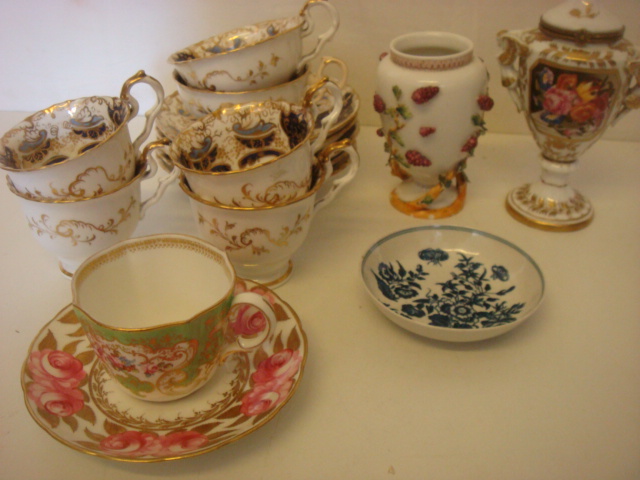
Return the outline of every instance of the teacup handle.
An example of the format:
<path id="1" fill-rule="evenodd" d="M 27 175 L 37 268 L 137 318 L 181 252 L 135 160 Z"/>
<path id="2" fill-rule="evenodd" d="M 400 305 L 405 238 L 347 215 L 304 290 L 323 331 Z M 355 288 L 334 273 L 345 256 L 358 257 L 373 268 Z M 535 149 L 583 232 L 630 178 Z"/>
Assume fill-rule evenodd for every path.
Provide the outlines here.
<path id="1" fill-rule="evenodd" d="M 140 219 L 144 218 L 144 216 L 148 208 L 158 202 L 170 184 L 177 179 L 181 171 L 175 167 L 169 174 L 159 179 L 156 189 L 152 195 L 148 199 L 141 202 L 140 215 Z M 143 149 L 140 158 L 142 163 L 147 165 L 147 170 L 144 175 L 143 180 L 151 178 L 157 173 L 157 163 L 155 159 L 149 156 L 149 152 L 154 148 L 166 145 L 165 142 L 157 141 L 149 144 Z"/>
<path id="2" fill-rule="evenodd" d="M 341 88 L 344 88 L 346 85 L 348 74 L 348 68 L 345 62 L 337 58 L 328 56 L 323 56 L 321 62 L 316 72 L 314 73 L 312 78 L 321 78 L 325 76 L 329 77 L 333 81 Z M 339 72 L 339 78 L 336 80 L 328 76 L 325 72 L 326 68 L 330 65 L 337 65 Z"/>
<path id="3" fill-rule="evenodd" d="M 151 142 L 146 145 L 141 156 L 141 160 L 145 160 L 149 158 L 153 160 L 158 164 L 167 172 L 172 172 L 174 169 L 174 164 L 164 158 L 159 157 L 151 152 L 157 149 L 166 151 L 167 148 L 172 144 L 172 140 L 164 137 Z"/>
<path id="4" fill-rule="evenodd" d="M 256 335 L 237 335 L 234 343 L 229 344 L 221 356 L 220 362 L 222 363 L 231 354 L 250 351 L 260 346 L 269 337 L 272 332 L 275 332 L 277 319 L 275 312 L 270 303 L 260 294 L 253 292 L 243 292 L 235 295 L 230 310 L 231 313 L 236 305 L 245 304 L 251 305 L 261 311 L 265 316 L 268 322 L 268 328 Z"/>
<path id="5" fill-rule="evenodd" d="M 150 136 L 155 119 L 159 113 L 164 99 L 164 90 L 159 81 L 152 77 L 147 75 L 142 69 L 125 81 L 121 90 L 120 97 L 130 105 L 131 111 L 130 118 L 134 118 L 138 113 L 139 109 L 139 102 L 131 95 L 131 90 L 133 86 L 139 83 L 145 83 L 152 87 L 156 95 L 156 102 L 145 114 L 145 122 L 143 131 L 133 142 L 133 146 L 136 153 L 139 152 L 141 145 Z"/>
<path id="6" fill-rule="evenodd" d="M 326 88 L 329 93 L 333 98 L 333 108 L 322 120 L 317 137 L 312 142 L 311 147 L 313 154 L 317 153 L 323 145 L 326 140 L 330 128 L 336 124 L 343 107 L 343 102 L 342 91 L 338 85 L 325 76 L 308 89 L 303 100 L 303 106 L 310 109 L 315 123 L 318 116 L 318 107 L 314 104 L 313 99 L 314 95 L 322 88 Z"/>
<path id="7" fill-rule="evenodd" d="M 314 207 L 314 213 L 331 203 L 339 191 L 351 181 L 355 176 L 359 168 L 360 158 L 358 153 L 354 147 L 352 139 L 345 139 L 338 142 L 333 143 L 326 147 L 318 156 L 320 161 L 326 165 L 331 163 L 331 158 L 340 152 L 346 152 L 349 156 L 349 160 L 347 165 L 338 178 L 331 179 L 333 168 L 325 168 L 325 176 L 323 185 L 320 188 Z"/>
<path id="8" fill-rule="evenodd" d="M 340 24 L 338 12 L 334 6 L 326 0 L 308 0 L 299 14 L 304 17 L 304 21 L 301 32 L 303 38 L 311 34 L 314 29 L 313 21 L 310 15 L 310 9 L 315 6 L 321 6 L 327 10 L 331 19 L 331 24 L 326 31 L 319 35 L 315 46 L 312 51 L 302 57 L 297 66 L 297 71 L 302 71 L 303 67 L 311 60 L 316 57 L 324 46 L 335 34 Z"/>

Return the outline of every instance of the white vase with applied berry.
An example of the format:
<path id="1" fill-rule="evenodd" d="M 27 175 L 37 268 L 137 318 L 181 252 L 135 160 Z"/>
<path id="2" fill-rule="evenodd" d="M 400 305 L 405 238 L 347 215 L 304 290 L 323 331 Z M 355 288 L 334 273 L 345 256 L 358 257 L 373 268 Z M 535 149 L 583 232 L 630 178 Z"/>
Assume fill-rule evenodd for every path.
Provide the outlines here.
<path id="1" fill-rule="evenodd" d="M 487 92 L 488 74 L 483 61 L 475 55 L 473 43 L 463 36 L 445 32 L 416 32 L 397 37 L 390 43 L 390 52 L 382 54 L 377 71 L 377 81 L 373 104 L 382 121 L 382 127 L 377 133 L 385 138 L 385 149 L 388 154 L 392 173 L 403 180 L 391 193 L 391 203 L 399 211 L 418 218 L 444 218 L 459 212 L 464 205 L 466 193 L 466 177 L 464 173 L 467 158 L 473 154 L 478 142 L 478 137 L 486 131 L 482 114 L 494 105 Z"/>

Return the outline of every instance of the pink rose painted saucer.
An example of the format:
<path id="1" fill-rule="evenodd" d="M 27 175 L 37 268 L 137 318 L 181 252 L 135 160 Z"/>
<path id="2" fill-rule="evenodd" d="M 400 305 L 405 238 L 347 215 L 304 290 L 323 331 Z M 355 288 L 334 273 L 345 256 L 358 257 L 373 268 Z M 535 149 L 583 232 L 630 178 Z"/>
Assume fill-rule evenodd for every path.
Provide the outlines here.
<path id="1" fill-rule="evenodd" d="M 33 342 L 21 373 L 21 382 L 28 411 L 37 423 L 56 440 L 78 451 L 114 460 L 132 462 L 149 462 L 182 459 L 214 450 L 235 441 L 256 430 L 272 419 L 295 393 L 301 380 L 307 356 L 307 340 L 299 319 L 291 307 L 269 289 L 251 281 L 238 279 L 236 291 L 254 291 L 262 294 L 273 306 L 278 320 L 276 329 L 262 346 L 250 353 L 231 355 L 204 387 L 186 398 L 166 403 L 155 403 L 138 400 L 123 392 L 97 361 L 81 326 L 70 305 L 64 308 L 42 329 Z M 232 323 L 235 329 L 265 323 L 260 311 L 241 307 Z"/>

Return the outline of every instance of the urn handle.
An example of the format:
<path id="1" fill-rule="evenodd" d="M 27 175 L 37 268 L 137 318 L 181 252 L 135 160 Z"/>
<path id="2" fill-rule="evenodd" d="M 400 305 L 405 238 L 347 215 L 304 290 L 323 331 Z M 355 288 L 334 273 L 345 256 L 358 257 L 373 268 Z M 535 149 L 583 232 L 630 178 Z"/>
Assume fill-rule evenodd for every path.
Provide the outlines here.
<path id="1" fill-rule="evenodd" d="M 525 60 L 528 53 L 528 48 L 517 36 L 518 32 L 511 32 L 503 31 L 498 33 L 497 40 L 502 52 L 498 57 L 499 64 L 501 69 L 501 76 L 502 84 L 507 90 L 511 96 L 519 112 L 526 110 L 525 94 L 519 74 L 520 62 Z"/>
<path id="2" fill-rule="evenodd" d="M 623 99 L 618 110 L 615 115 L 611 123 L 613 125 L 623 116 L 631 110 L 640 108 L 640 58 L 634 58 L 628 63 L 629 79 L 629 83 Z"/>

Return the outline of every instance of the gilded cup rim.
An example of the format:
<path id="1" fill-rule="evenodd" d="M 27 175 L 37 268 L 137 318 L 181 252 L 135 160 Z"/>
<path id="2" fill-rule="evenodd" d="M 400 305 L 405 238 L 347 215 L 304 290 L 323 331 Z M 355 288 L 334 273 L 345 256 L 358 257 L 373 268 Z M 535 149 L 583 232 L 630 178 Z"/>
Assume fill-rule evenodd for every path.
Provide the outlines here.
<path id="1" fill-rule="evenodd" d="M 195 236 L 184 234 L 168 234 L 164 233 L 126 239 L 93 255 L 80 264 L 74 273 L 71 280 L 72 302 L 73 307 L 79 310 L 94 323 L 106 329 L 121 332 L 148 332 L 187 324 L 209 311 L 218 307 L 228 299 L 234 292 L 237 279 L 237 273 L 226 253 L 209 243 Z M 219 300 L 185 319 L 152 326 L 131 328 L 108 325 L 96 319 L 83 308 L 79 304 L 78 298 L 80 285 L 91 272 L 99 267 L 114 255 L 124 256 L 136 245 L 155 242 L 188 243 L 197 244 L 204 250 L 212 251 L 224 258 L 225 266 L 230 274 L 230 287 Z"/>
<path id="2" fill-rule="evenodd" d="M 93 151 L 97 147 L 102 145 L 113 138 L 123 127 L 127 125 L 130 119 L 131 109 L 130 103 L 121 97 L 105 96 L 94 95 L 94 96 L 79 97 L 74 99 L 69 99 L 52 105 L 44 109 L 42 109 L 26 117 L 8 130 L 0 139 L 0 145 L 11 135 L 19 130 L 21 125 L 28 123 L 35 124 L 38 120 L 34 121 L 34 117 L 44 114 L 50 117 L 51 113 L 59 110 L 68 109 L 68 106 L 76 102 L 97 99 L 108 99 L 117 102 L 121 102 L 123 106 L 127 109 L 127 117 L 105 138 L 101 140 L 93 147 L 76 155 L 52 164 L 47 164 L 32 168 L 16 168 L 6 165 L 3 160 L 3 156 L 0 156 L 0 169 L 7 171 L 20 173 L 36 171 L 53 168 L 67 164 L 80 158 Z M 8 139 L 6 143 L 11 143 Z"/>

